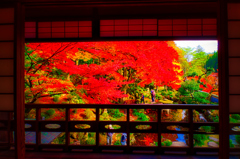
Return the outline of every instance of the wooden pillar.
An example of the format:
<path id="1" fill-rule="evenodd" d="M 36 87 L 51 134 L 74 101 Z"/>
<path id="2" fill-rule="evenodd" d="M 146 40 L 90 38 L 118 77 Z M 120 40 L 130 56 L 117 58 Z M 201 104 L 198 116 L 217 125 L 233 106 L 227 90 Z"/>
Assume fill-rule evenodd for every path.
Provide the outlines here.
<path id="1" fill-rule="evenodd" d="M 24 9 L 21 3 L 16 3 L 15 10 L 15 43 L 14 47 L 15 51 L 15 55 L 16 57 L 14 62 L 15 62 L 16 71 L 15 72 L 16 75 L 15 88 L 16 95 L 15 100 L 15 125 L 16 123 L 15 132 L 15 141 L 16 159 L 24 159 L 25 157 L 25 135 L 24 116 L 25 112 L 24 95 L 24 18 L 25 20 L 24 13 Z"/>
<path id="2" fill-rule="evenodd" d="M 0 79 L 1 83 L 0 88 L 0 111 L 5 111 L 14 112 L 14 118 L 16 127 L 14 128 L 15 134 L 15 158 L 20 159 L 25 159 L 25 141 L 24 118 L 24 49 L 24 24 L 24 19 L 23 10 L 21 4 L 12 2 L 13 3 L 4 3 L 0 5 L 0 67 Z"/>
<path id="3" fill-rule="evenodd" d="M 229 134 L 228 130 L 229 124 L 229 101 L 228 94 L 229 90 L 228 81 L 228 61 L 227 40 L 227 7 L 226 0 L 219 0 L 218 19 L 218 41 L 219 59 L 218 57 L 219 65 L 219 98 L 220 102 L 219 109 L 219 140 L 219 159 L 228 159 L 229 157 Z"/>

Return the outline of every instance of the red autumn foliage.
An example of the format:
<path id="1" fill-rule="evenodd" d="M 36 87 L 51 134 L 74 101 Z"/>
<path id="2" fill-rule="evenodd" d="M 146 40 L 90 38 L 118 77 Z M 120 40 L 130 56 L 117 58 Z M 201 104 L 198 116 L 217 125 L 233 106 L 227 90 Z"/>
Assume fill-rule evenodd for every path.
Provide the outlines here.
<path id="1" fill-rule="evenodd" d="M 148 137 L 144 137 L 144 141 L 146 146 L 149 146 L 152 142 L 153 144 L 153 139 L 147 136 Z"/>
<path id="2" fill-rule="evenodd" d="M 173 63 L 178 60 L 178 53 L 164 41 L 159 42 L 155 41 L 148 42 L 144 41 L 130 41 L 126 42 L 79 42 L 57 43 L 32 43 L 26 44 L 28 51 L 33 51 L 27 54 L 27 66 L 25 66 L 25 91 L 29 103 L 43 102 L 46 103 L 57 103 L 66 102 L 75 103 L 72 97 L 77 95 L 77 100 L 81 99 L 83 103 L 105 104 L 116 103 L 118 100 L 129 96 L 123 90 L 125 86 L 134 83 L 142 87 L 153 82 L 157 86 L 165 85 L 177 90 L 180 86 L 181 80 L 178 78 L 184 73 L 176 71 L 176 69 L 180 69 L 180 66 Z M 60 95 L 61 97 L 58 101 L 51 98 L 55 95 Z M 90 59 L 95 62 L 90 63 L 86 63 Z M 61 73 L 61 76 L 55 76 Z M 79 64 L 82 60 L 84 63 Z M 120 70 L 124 70 L 122 74 Z"/>
<path id="3" fill-rule="evenodd" d="M 167 139 L 171 140 L 173 143 L 173 141 L 177 141 L 176 138 L 177 140 L 178 136 L 177 134 L 172 134 L 162 133 L 164 134 L 160 134 L 162 135 L 161 142 L 165 141 Z"/>

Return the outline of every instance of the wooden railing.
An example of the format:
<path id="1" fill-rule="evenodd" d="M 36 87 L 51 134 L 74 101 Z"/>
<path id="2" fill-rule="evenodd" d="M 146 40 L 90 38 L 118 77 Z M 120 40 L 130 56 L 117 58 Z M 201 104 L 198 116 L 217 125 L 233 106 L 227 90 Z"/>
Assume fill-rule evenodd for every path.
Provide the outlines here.
<path id="1" fill-rule="evenodd" d="M 219 135 L 219 122 L 194 122 L 193 117 L 193 110 L 202 110 L 204 109 L 211 110 L 209 109 L 218 110 L 218 106 L 214 105 L 158 105 L 154 104 L 150 105 L 146 104 L 140 105 L 91 105 L 63 104 L 59 105 L 43 104 L 39 105 L 37 104 L 31 105 L 27 104 L 25 109 L 36 109 L 36 120 L 25 120 L 25 123 L 29 126 L 26 126 L 25 131 L 28 132 L 32 132 L 36 134 L 36 141 L 30 144 L 26 143 L 27 150 L 33 150 L 38 151 L 51 150 L 74 151 L 110 152 L 113 151 L 119 152 L 130 153 L 134 152 L 145 151 L 153 153 L 158 153 L 162 154 L 171 151 L 177 151 L 184 152 L 187 154 L 195 154 L 198 152 L 218 152 L 218 147 L 209 145 L 209 147 L 198 147 L 194 146 L 195 141 L 194 134 L 202 134 L 209 135 L 209 132 L 199 132 L 199 126 L 211 126 L 215 128 L 210 135 L 214 134 L 215 136 Z M 127 133 L 127 146 L 105 145 L 100 145 L 99 140 L 99 133 L 104 132 Z M 136 146 L 130 145 L 130 133 L 156 133 L 158 137 L 158 144 L 150 146 Z M 99 121 L 99 111 L 101 108 L 122 109 L 126 109 L 126 114 L 127 116 L 126 121 Z M 152 122 L 130 121 L 130 109 L 155 109 L 158 115 L 156 122 Z M 70 132 L 96 132 L 96 145 L 78 145 L 70 144 Z M 96 111 L 96 121 L 74 121 L 70 120 L 70 108 L 94 108 Z M 188 144 L 182 147 L 170 146 L 161 146 L 161 135 L 166 133 L 171 134 L 184 134 L 188 135 Z M 186 122 L 167 122 L 161 120 L 162 110 L 164 109 L 184 109 L 188 111 L 187 120 Z M 41 108 L 64 108 L 66 116 L 65 117 L 66 120 L 59 120 L 49 121 L 41 119 Z M 45 144 L 41 142 L 41 132 L 65 132 L 65 144 Z M 170 125 L 175 125 L 184 127 L 190 129 L 186 130 L 179 130 L 181 131 L 171 130 L 167 129 L 167 126 L 172 126 Z M 136 129 L 136 125 L 150 125 L 152 128 L 148 130 L 142 130 Z M 109 124 L 116 124 L 122 127 L 121 128 L 112 130 L 104 127 Z M 87 124 L 91 127 L 87 129 L 78 129 L 74 126 L 77 124 Z M 45 127 L 48 124 L 56 124 L 59 126 L 54 129 Z"/>

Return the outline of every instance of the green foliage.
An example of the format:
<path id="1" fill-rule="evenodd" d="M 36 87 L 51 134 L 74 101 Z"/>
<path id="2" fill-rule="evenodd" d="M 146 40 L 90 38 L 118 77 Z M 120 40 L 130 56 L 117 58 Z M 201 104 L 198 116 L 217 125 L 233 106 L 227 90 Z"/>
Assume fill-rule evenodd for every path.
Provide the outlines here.
<path id="1" fill-rule="evenodd" d="M 192 72 L 187 75 L 190 77 L 194 77 L 199 75 L 195 72 Z"/>
<path id="2" fill-rule="evenodd" d="M 240 143 L 240 135 L 235 135 L 236 141 L 239 145 Z"/>
<path id="3" fill-rule="evenodd" d="M 70 143 L 75 141 L 76 140 L 80 141 L 80 144 L 83 145 L 95 145 L 96 143 L 95 139 L 96 137 L 95 133 L 93 132 L 73 132 L 75 133 L 70 133 Z M 74 139 L 72 142 L 71 139 Z"/>
<path id="4" fill-rule="evenodd" d="M 113 114 L 113 117 L 116 118 L 120 118 L 125 115 L 118 110 L 120 109 L 116 109 Z"/>
<path id="5" fill-rule="evenodd" d="M 193 48 L 189 47 L 182 47 L 184 48 L 180 48 L 181 52 L 179 58 L 178 62 L 179 61 L 180 62 L 182 69 L 184 73 L 184 77 L 186 77 L 186 76 L 189 71 L 189 67 L 190 69 L 189 64 L 190 60 L 191 62 L 192 55 L 191 55 L 193 51 Z"/>
<path id="6" fill-rule="evenodd" d="M 200 75 L 204 74 L 205 70 L 204 66 L 206 65 L 206 62 L 208 58 L 208 54 L 205 52 L 204 51 L 202 47 L 201 46 L 197 46 L 196 51 L 192 52 L 191 53 L 192 59 L 191 64 L 187 73 L 186 72 L 187 76 L 189 76 L 195 72 L 195 74 L 198 76 L 202 76 Z"/>
<path id="7" fill-rule="evenodd" d="M 116 143 L 115 141 L 113 145 L 121 145 L 121 142 L 120 141 L 116 141 Z"/>
<path id="8" fill-rule="evenodd" d="M 88 135 L 89 139 L 90 138 L 95 136 L 95 133 L 91 132 L 89 132 Z"/>
<path id="9" fill-rule="evenodd" d="M 156 97 L 156 99 L 161 100 L 164 98 L 159 94 L 157 92 Z"/>
<path id="10" fill-rule="evenodd" d="M 66 134 L 64 133 L 65 134 L 57 139 L 59 139 L 59 143 L 62 144 L 66 143 L 65 142 Z"/>
<path id="11" fill-rule="evenodd" d="M 63 135 L 58 137 L 52 141 L 54 144 L 65 144 L 65 140 L 66 136 L 65 133 Z"/>
<path id="12" fill-rule="evenodd" d="M 149 121 L 149 117 L 145 114 L 144 113 L 144 108 L 143 110 L 141 109 L 137 110 L 139 109 L 133 109 L 133 115 L 138 117 L 138 119 L 136 120 L 141 121 Z"/>
<path id="13" fill-rule="evenodd" d="M 213 132 L 211 131 L 215 128 L 211 126 L 201 126 L 200 129 L 202 129 L 206 132 L 208 133 Z"/>
<path id="14" fill-rule="evenodd" d="M 209 94 L 205 92 L 200 92 L 200 84 L 196 81 L 192 79 L 193 80 L 188 80 L 183 83 L 179 89 L 179 93 L 183 96 L 186 96 L 180 98 L 181 101 L 186 103 L 189 104 L 208 104 L 210 103 L 209 100 L 207 100 L 209 96 Z"/>
<path id="15" fill-rule="evenodd" d="M 161 142 L 161 146 L 165 146 L 165 143 L 163 142 Z"/>
<path id="16" fill-rule="evenodd" d="M 122 127 L 119 125 L 112 125 L 112 128 L 115 129 L 120 129 Z"/>
<path id="17" fill-rule="evenodd" d="M 240 123 L 240 114 L 230 114 L 229 117 L 230 123 Z"/>
<path id="18" fill-rule="evenodd" d="M 208 101 L 207 98 L 209 95 L 208 93 L 202 92 L 194 92 L 193 97 L 194 95 L 194 103 L 199 104 L 208 104 L 209 103 L 209 99 Z"/>
<path id="19" fill-rule="evenodd" d="M 95 145 L 95 139 L 91 138 L 89 138 L 86 140 L 86 144 L 89 145 Z"/>
<path id="20" fill-rule="evenodd" d="M 125 116 L 125 114 L 120 112 L 119 109 L 107 109 L 107 112 L 102 113 L 100 116 L 100 120 L 103 121 L 118 121 L 119 119 L 121 120 L 120 118 Z"/>
<path id="21" fill-rule="evenodd" d="M 61 95 L 54 95 L 53 97 L 53 101 L 56 102 L 57 102 L 60 96 Z"/>
<path id="22" fill-rule="evenodd" d="M 41 113 L 41 115 L 43 118 L 44 116 L 46 120 L 47 119 L 53 115 L 55 114 L 55 110 L 54 109 L 50 109 L 45 112 Z"/>
<path id="23" fill-rule="evenodd" d="M 86 118 L 88 119 L 92 117 L 93 115 L 94 117 L 94 114 L 92 110 L 88 109 L 85 110 Z"/>
<path id="24" fill-rule="evenodd" d="M 166 146 L 171 146 L 172 145 L 172 141 L 170 140 L 166 140 L 165 142 Z"/>
<path id="25" fill-rule="evenodd" d="M 200 84 L 196 82 L 196 81 L 192 79 L 193 80 L 188 80 L 182 83 L 181 87 L 179 89 L 180 94 L 184 96 L 189 96 L 193 95 L 193 93 L 199 90 L 200 86 Z"/>
<path id="26" fill-rule="evenodd" d="M 148 91 L 144 88 L 139 86 L 135 83 L 133 84 L 129 84 L 129 87 L 127 89 L 127 93 L 131 94 L 132 95 L 137 99 L 135 100 L 139 100 L 139 99 L 142 93 Z M 144 94 L 146 98 L 146 96 L 149 94 Z"/>
<path id="27" fill-rule="evenodd" d="M 70 92 L 71 98 L 69 102 L 69 103 L 80 104 L 85 104 L 81 97 L 78 95 L 80 94 L 78 94 L 74 91 L 72 91 Z M 80 92 L 80 89 L 79 90 Z"/>
<path id="28" fill-rule="evenodd" d="M 206 72 L 207 77 L 208 76 L 214 72 L 215 72 L 215 69 L 210 67 L 207 67 Z"/>
<path id="29" fill-rule="evenodd" d="M 204 134 L 194 134 L 193 136 L 194 142 L 194 146 L 201 146 L 199 147 L 203 146 L 205 141 L 209 139 L 209 136 Z"/>
<path id="30" fill-rule="evenodd" d="M 138 120 L 141 121 L 149 121 L 149 117 L 145 114 L 144 113 L 140 113 L 138 117 Z"/>
<path id="31" fill-rule="evenodd" d="M 209 56 L 208 54 L 208 60 L 206 62 L 205 68 L 209 68 L 207 67 L 212 68 L 216 71 L 214 72 L 217 72 L 218 66 L 218 52 L 214 52 L 212 56 Z"/>
<path id="32" fill-rule="evenodd" d="M 230 124 L 231 123 L 238 123 L 239 121 L 231 117 L 229 117 Z"/>
<path id="33" fill-rule="evenodd" d="M 101 116 L 100 114 L 100 121 L 109 120 L 110 120 L 108 113 L 104 112 Z"/>
<path id="34" fill-rule="evenodd" d="M 93 64 L 99 64 L 98 60 L 96 59 L 90 58 L 92 59 L 90 59 L 86 61 L 82 60 L 84 59 L 79 59 L 78 62 L 79 65 L 88 64 L 88 65 Z"/>
<path id="35" fill-rule="evenodd" d="M 172 141 L 168 139 L 162 142 L 161 143 L 162 146 L 171 146 L 172 145 Z"/>
<path id="36" fill-rule="evenodd" d="M 231 114 L 231 116 L 233 119 L 240 120 L 240 114 Z"/>
<path id="37" fill-rule="evenodd" d="M 233 144 L 231 139 L 229 139 L 229 147 L 232 148 L 234 147 L 234 144 Z"/>
<path id="38" fill-rule="evenodd" d="M 216 117 L 212 117 L 214 123 L 215 122 L 219 122 L 219 116 L 214 116 Z"/>

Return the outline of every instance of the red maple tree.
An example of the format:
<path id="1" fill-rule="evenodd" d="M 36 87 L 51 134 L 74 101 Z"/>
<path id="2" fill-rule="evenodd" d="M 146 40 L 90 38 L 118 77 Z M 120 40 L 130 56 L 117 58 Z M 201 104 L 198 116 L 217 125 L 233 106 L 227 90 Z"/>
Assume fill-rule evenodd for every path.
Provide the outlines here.
<path id="1" fill-rule="evenodd" d="M 181 81 L 179 77 L 184 73 L 175 70 L 180 69 L 179 65 L 174 64 L 178 59 L 178 53 L 164 41 L 126 41 L 122 42 L 79 42 L 57 43 L 32 43 L 26 44 L 25 63 L 25 98 L 27 103 L 72 103 L 105 104 L 116 103 L 121 99 L 128 96 L 126 91 L 130 84 L 136 84 L 142 87 L 153 82 L 157 86 L 165 85 L 175 89 L 179 89 Z"/>

